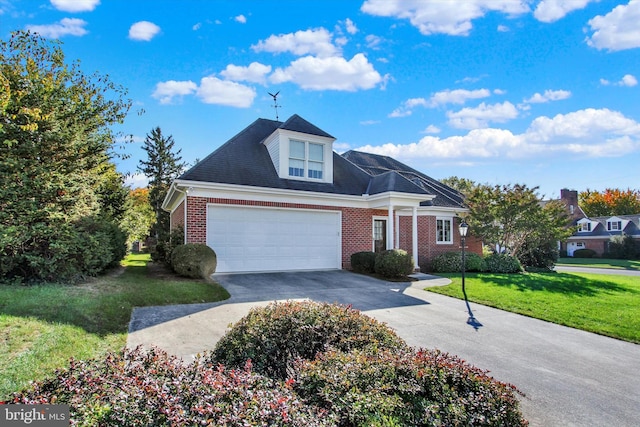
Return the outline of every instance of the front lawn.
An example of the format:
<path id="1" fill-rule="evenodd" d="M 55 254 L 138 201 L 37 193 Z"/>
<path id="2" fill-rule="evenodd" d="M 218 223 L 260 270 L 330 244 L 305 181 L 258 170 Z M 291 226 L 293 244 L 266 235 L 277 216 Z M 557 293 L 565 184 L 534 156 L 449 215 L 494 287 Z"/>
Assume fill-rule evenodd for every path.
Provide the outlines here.
<path id="1" fill-rule="evenodd" d="M 124 272 L 91 279 L 78 285 L 0 286 L 0 400 L 28 385 L 28 381 L 44 378 L 56 369 L 67 365 L 70 358 L 85 359 L 100 357 L 109 351 L 119 351 L 125 346 L 129 321 L 133 307 L 220 301 L 229 298 L 228 292 L 217 284 L 199 280 L 179 279 L 170 275 L 148 274 L 149 255 L 141 254 L 127 256 Z"/>
<path id="2" fill-rule="evenodd" d="M 557 265 L 588 267 L 602 268 L 621 269 L 640 270 L 640 260 L 629 260 L 611 259 L 589 258 L 580 258 L 566 257 L 558 259 Z"/>
<path id="3" fill-rule="evenodd" d="M 640 281 L 638 277 L 573 273 L 531 273 L 514 275 L 477 273 L 466 275 L 465 285 L 469 301 L 600 334 L 640 344 Z M 429 287 L 429 291 L 463 299 L 460 274 L 442 274 L 453 281 L 450 285 L 442 287 Z"/>

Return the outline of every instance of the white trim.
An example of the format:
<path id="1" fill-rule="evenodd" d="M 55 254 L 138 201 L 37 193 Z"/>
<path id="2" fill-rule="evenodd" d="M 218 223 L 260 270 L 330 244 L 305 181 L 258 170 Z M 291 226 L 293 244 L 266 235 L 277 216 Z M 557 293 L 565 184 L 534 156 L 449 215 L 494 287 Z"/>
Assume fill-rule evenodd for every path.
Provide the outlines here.
<path id="1" fill-rule="evenodd" d="M 412 249 L 414 261 L 414 266 L 417 271 L 419 268 L 418 257 L 419 259 L 418 248 L 418 232 L 417 211 L 417 207 L 412 208 Z"/>
<path id="2" fill-rule="evenodd" d="M 381 221 L 385 221 L 385 233 L 387 233 L 388 227 L 388 217 L 384 216 L 376 215 L 372 215 L 371 220 L 371 225 L 372 247 L 372 252 L 375 252 L 375 222 L 376 220 Z M 387 239 L 388 235 L 384 237 Z"/>
<path id="3" fill-rule="evenodd" d="M 453 217 L 441 216 L 436 216 L 436 225 L 435 230 L 436 236 L 435 234 L 434 239 L 436 243 L 436 245 L 453 245 L 454 241 L 454 219 Z M 438 231 L 437 222 L 438 220 L 449 221 L 451 226 L 450 231 L 450 241 L 438 241 Z"/>

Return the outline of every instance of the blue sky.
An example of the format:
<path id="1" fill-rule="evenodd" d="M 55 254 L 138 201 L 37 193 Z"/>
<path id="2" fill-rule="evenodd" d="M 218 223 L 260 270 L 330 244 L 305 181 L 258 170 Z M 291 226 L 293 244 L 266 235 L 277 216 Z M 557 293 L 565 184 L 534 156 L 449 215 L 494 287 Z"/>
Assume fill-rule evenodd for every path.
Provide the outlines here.
<path id="1" fill-rule="evenodd" d="M 560 189 L 640 188 L 640 0 L 423 0 L 309 0 L 199 1 L 65 0 L 0 0 L 0 37 L 6 39 L 12 30 L 28 29 L 61 41 L 68 60 L 80 59 L 83 71 L 103 73 L 127 88 L 135 105 L 124 125 L 116 130 L 133 135 L 136 143 L 126 146 L 130 159 L 118 162 L 119 171 L 135 173 L 145 135 L 156 125 L 173 136 L 187 163 L 204 157 L 256 119 L 277 117 L 269 92 L 280 92 L 278 114 L 281 121 L 296 113 L 336 137 L 335 151 L 355 149 L 392 156 L 437 179 L 455 175 L 482 183 L 539 185 L 541 195 L 558 198 Z"/>

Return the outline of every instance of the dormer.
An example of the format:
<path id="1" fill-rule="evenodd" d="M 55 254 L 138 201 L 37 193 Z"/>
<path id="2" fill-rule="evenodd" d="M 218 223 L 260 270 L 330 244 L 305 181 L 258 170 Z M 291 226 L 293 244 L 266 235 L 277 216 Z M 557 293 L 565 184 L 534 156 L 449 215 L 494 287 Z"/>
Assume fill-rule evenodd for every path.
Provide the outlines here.
<path id="1" fill-rule="evenodd" d="M 606 222 L 606 227 L 607 231 L 614 232 L 620 231 L 624 230 L 629 223 L 629 220 L 625 219 L 623 219 L 613 216 L 615 217 L 608 218 Z"/>
<path id="2" fill-rule="evenodd" d="M 577 231 L 580 232 L 590 232 L 594 230 L 597 227 L 598 223 L 597 221 L 591 221 L 591 220 L 587 218 L 582 218 L 584 219 L 580 219 L 577 223 Z"/>
<path id="3" fill-rule="evenodd" d="M 335 138 L 295 114 L 285 122 L 262 142 L 268 151 L 279 178 L 322 183 L 333 183 L 333 144 Z"/>

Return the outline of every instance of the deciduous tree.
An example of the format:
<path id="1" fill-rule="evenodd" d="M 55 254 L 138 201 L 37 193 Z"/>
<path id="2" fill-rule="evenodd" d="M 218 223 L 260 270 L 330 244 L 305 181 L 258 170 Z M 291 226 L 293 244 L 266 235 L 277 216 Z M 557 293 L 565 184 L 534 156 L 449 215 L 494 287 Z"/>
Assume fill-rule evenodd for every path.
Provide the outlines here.
<path id="1" fill-rule="evenodd" d="M 631 215 L 640 213 L 640 191 L 630 189 L 624 190 L 607 188 L 604 192 L 588 190 L 579 193 L 579 205 L 588 217 L 608 216 L 619 215 Z"/>
<path id="2" fill-rule="evenodd" d="M 467 195 L 466 202 L 469 207 L 469 224 L 471 228 L 471 233 L 482 238 L 485 244 L 495 245 L 515 257 L 519 257 L 525 247 L 534 248 L 539 243 L 562 240 L 572 232 L 568 229 L 568 218 L 565 206 L 558 201 L 549 202 L 544 205 L 537 193 L 538 187 L 529 188 L 525 185 L 516 184 L 499 186 L 478 185 Z"/>
<path id="3" fill-rule="evenodd" d="M 12 34 L 9 40 L 0 42 L 0 150 L 0 260 L 0 277 L 57 280 L 85 273 L 84 261 L 70 255 L 77 251 L 71 246 L 82 243 L 76 224 L 85 218 L 103 218 L 106 206 L 116 207 L 116 201 L 106 201 L 116 171 L 109 162 L 115 137 L 110 125 L 123 122 L 131 103 L 125 97 L 126 91 L 101 75 L 87 75 L 81 71 L 79 63 L 67 64 L 59 42 L 46 40 L 38 35 L 20 31 Z"/>

